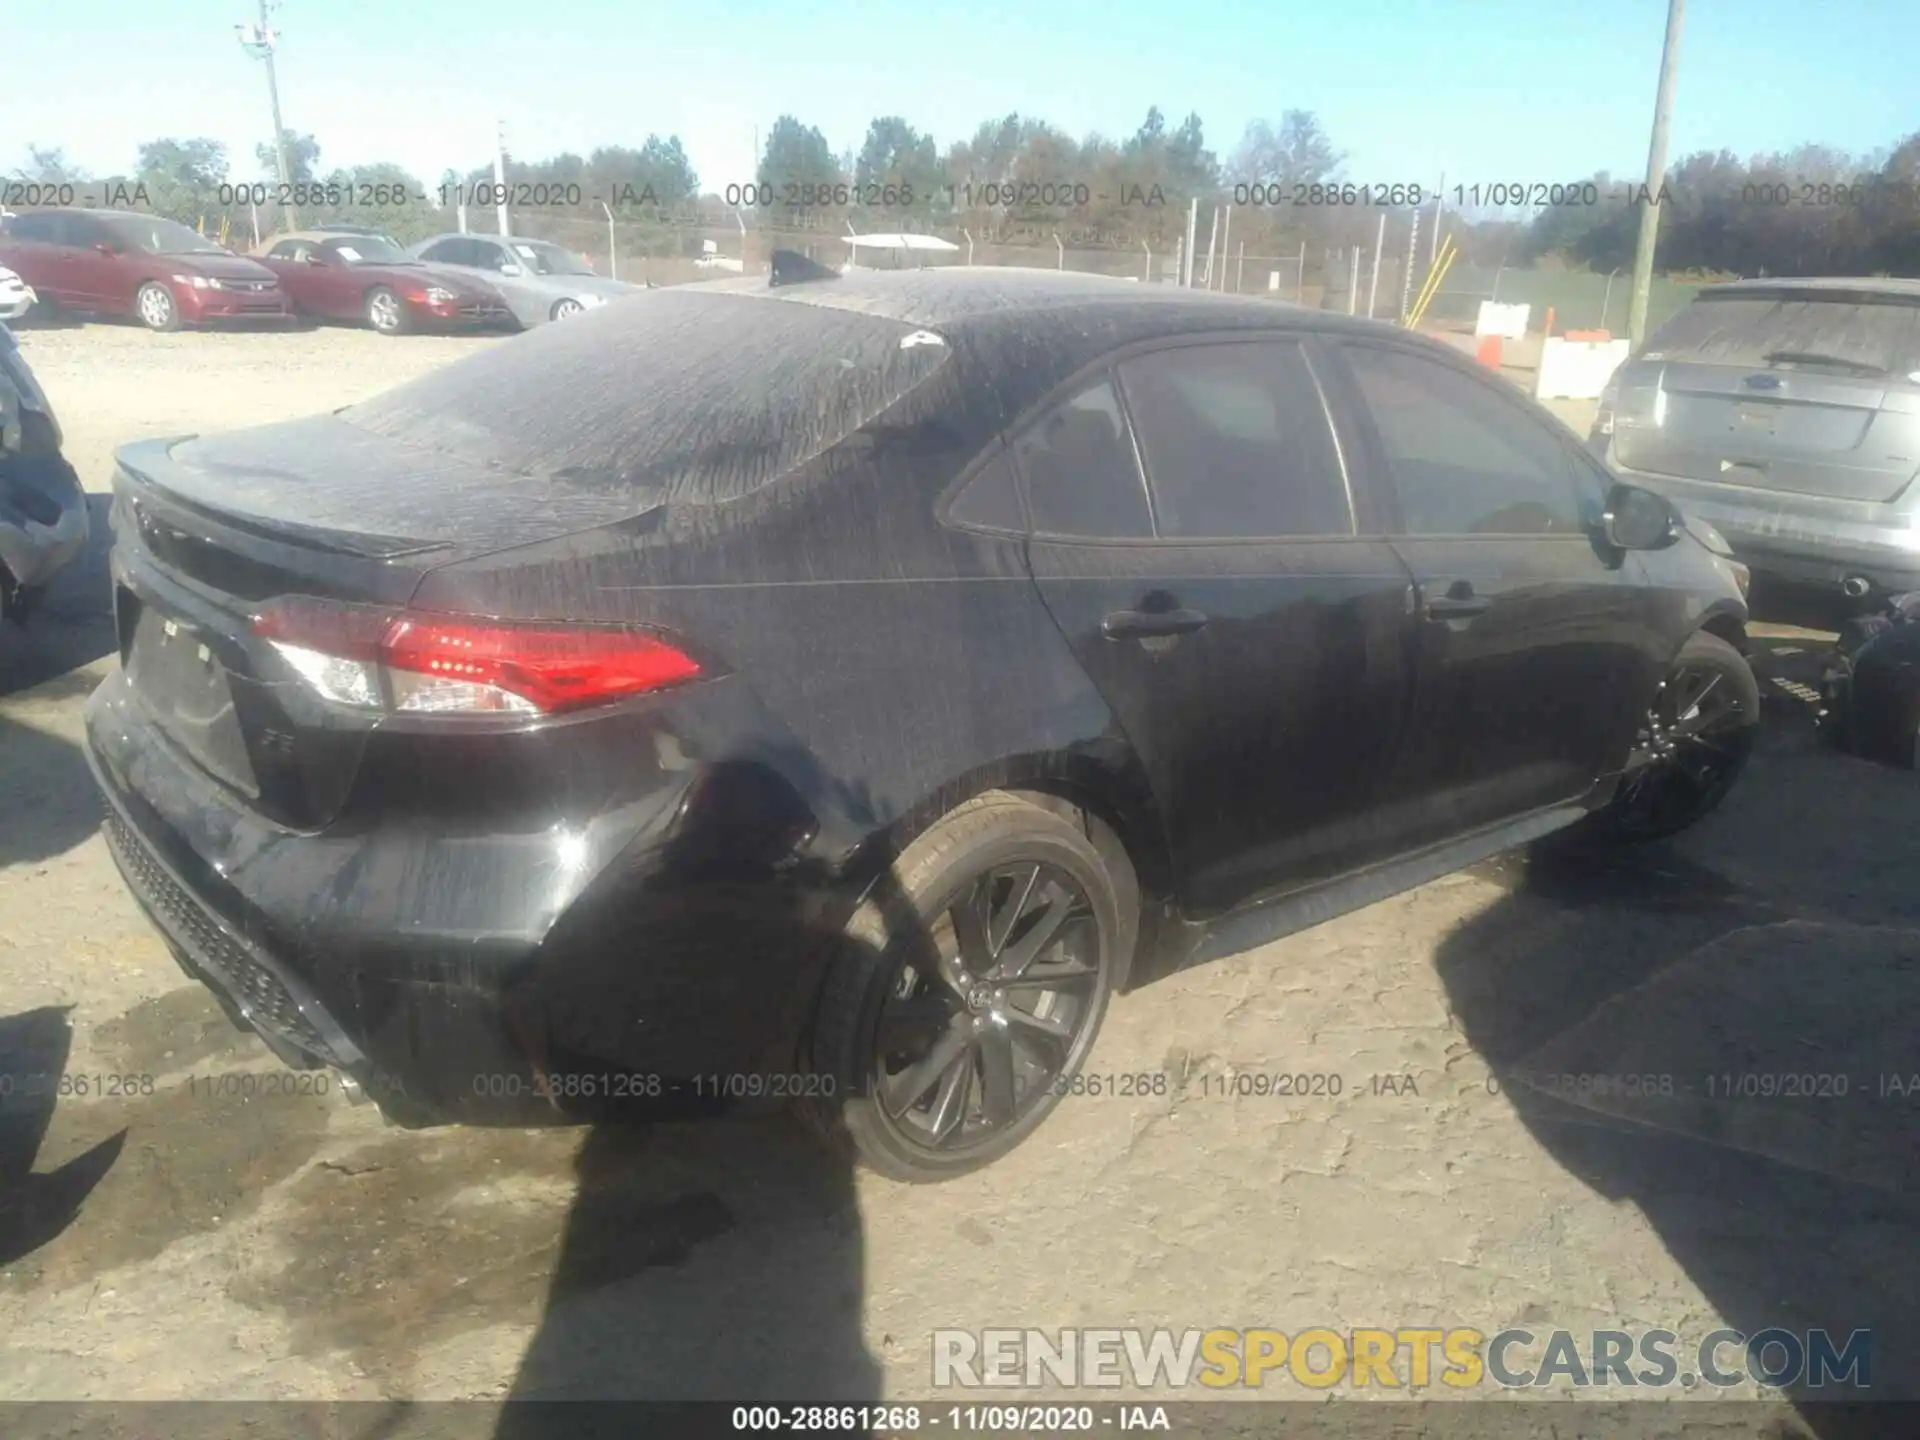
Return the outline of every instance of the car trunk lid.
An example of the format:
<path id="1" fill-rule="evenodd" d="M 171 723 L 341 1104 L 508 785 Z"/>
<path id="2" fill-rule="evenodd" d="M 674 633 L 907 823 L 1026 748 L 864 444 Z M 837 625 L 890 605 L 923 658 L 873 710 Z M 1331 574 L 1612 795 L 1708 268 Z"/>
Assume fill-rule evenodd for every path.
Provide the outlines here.
<path id="1" fill-rule="evenodd" d="M 344 715 L 305 692 L 270 645 L 254 634 L 253 617 L 273 597 L 292 595 L 404 608 L 427 573 L 443 564 L 608 523 L 651 508 L 631 493 L 555 494 L 552 487 L 374 437 L 330 416 L 215 438 L 141 442 L 121 449 L 115 481 L 115 619 L 126 680 L 161 733 L 196 764 L 256 809 L 291 828 L 315 829 L 335 818 L 346 798 L 375 718 Z"/>

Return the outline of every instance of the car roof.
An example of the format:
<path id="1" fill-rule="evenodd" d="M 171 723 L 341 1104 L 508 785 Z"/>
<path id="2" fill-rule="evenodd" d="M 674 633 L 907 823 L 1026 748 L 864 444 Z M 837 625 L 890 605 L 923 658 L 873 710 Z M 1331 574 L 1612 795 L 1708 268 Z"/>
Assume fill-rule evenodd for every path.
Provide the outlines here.
<path id="1" fill-rule="evenodd" d="M 1701 299 L 1769 295 L 1805 294 L 1810 299 L 1823 295 L 1860 295 L 1920 299 L 1920 279 L 1885 277 L 1783 277 L 1739 280 L 1703 287 L 1696 298 Z"/>
<path id="2" fill-rule="evenodd" d="M 173 220 L 173 217 L 125 207 L 96 207 L 65 206 L 61 207 L 47 207 L 11 212 L 7 218 L 18 218 L 26 215 L 55 213 L 97 219 Z"/>
<path id="3" fill-rule="evenodd" d="M 1029 267 L 945 265 L 912 270 L 858 269 L 829 278 L 772 288 L 765 276 L 702 282 L 693 288 L 702 293 L 763 297 L 772 302 L 810 304 L 859 312 L 904 323 L 931 326 L 1011 324 L 1038 310 L 1098 310 L 1147 324 L 1158 317 L 1169 334 L 1205 328 L 1211 319 L 1225 328 L 1243 328 L 1254 321 L 1263 328 L 1406 334 L 1383 323 L 1251 296 L 1237 296 L 1177 286 L 1132 283 L 1120 277 Z"/>
<path id="4" fill-rule="evenodd" d="M 288 241 L 298 241 L 314 244 L 333 242 L 347 242 L 355 239 L 376 238 L 387 238 L 380 232 L 350 232 L 303 230 L 279 233 L 262 240 L 256 249 L 256 253 Z"/>
<path id="5" fill-rule="evenodd" d="M 424 244 L 434 243 L 441 240 L 458 238 L 510 244 L 558 244 L 535 237 L 512 235 L 503 236 L 496 233 L 458 232 L 445 232 L 417 243 Z M 566 249 L 565 245 L 556 247 Z"/>

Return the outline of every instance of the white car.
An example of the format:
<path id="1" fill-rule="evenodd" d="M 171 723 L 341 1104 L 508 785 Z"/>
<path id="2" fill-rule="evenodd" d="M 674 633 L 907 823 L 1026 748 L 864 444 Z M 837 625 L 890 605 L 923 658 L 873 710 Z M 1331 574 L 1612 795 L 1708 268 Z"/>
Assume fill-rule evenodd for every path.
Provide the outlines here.
<path id="1" fill-rule="evenodd" d="M 38 300 L 36 294 L 15 271 L 0 265 L 0 321 L 15 321 L 25 316 Z"/>

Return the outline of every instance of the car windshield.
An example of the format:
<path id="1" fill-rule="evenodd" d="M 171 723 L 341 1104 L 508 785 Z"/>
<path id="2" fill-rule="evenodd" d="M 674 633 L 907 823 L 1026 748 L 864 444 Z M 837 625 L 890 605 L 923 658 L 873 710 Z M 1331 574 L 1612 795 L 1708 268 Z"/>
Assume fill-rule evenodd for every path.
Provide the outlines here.
<path id="1" fill-rule="evenodd" d="M 213 253 L 229 253 L 226 248 L 208 239 L 184 224 L 156 216 L 126 215 L 112 218 L 101 222 L 114 239 L 127 247 L 154 254 L 172 255 Z"/>
<path id="2" fill-rule="evenodd" d="M 584 260 L 560 247 L 547 242 L 514 240 L 511 245 L 516 259 L 535 274 L 553 276 L 593 276 L 596 272 Z"/>
<path id="3" fill-rule="evenodd" d="M 947 346 L 914 339 L 913 326 L 843 309 L 762 298 L 661 289 L 479 353 L 340 412 L 347 422 L 390 439 L 476 461 L 497 472 L 557 479 L 590 490 L 631 490 L 699 504 L 741 498 L 845 439 L 914 390 L 946 361 Z"/>
<path id="4" fill-rule="evenodd" d="M 1751 367 L 1829 369 L 1867 376 L 1903 374 L 1920 367 L 1920 301 L 1872 298 L 1857 294 L 1810 297 L 1783 291 L 1775 295 L 1703 295 L 1659 330 L 1647 343 L 1646 359 Z"/>
<path id="5" fill-rule="evenodd" d="M 377 236 L 355 235 L 326 241 L 319 248 L 348 264 L 380 264 L 411 263 L 411 258 L 402 247 L 383 237 Z"/>

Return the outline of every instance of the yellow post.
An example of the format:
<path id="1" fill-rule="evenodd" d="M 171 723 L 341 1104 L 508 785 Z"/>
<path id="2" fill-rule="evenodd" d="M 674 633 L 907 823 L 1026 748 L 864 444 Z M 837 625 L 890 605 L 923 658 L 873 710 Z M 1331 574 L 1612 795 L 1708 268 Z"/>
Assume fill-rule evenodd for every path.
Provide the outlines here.
<path id="1" fill-rule="evenodd" d="M 1426 296 L 1416 313 L 1412 318 L 1412 323 L 1416 324 L 1422 319 L 1438 290 L 1457 255 L 1457 251 L 1450 251 L 1443 256 L 1435 278 L 1432 289 Z"/>
<path id="2" fill-rule="evenodd" d="M 1410 328 L 1424 311 L 1438 285 L 1443 269 L 1443 262 L 1450 257 L 1454 249 L 1453 237 L 1449 235 L 1439 251 L 1414 304 L 1408 314 L 1407 327 Z"/>

